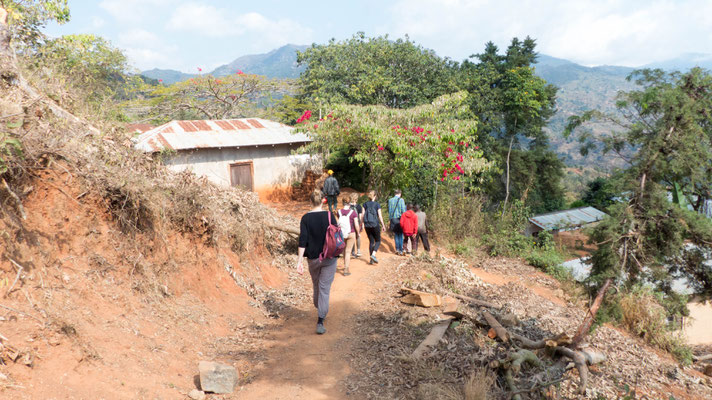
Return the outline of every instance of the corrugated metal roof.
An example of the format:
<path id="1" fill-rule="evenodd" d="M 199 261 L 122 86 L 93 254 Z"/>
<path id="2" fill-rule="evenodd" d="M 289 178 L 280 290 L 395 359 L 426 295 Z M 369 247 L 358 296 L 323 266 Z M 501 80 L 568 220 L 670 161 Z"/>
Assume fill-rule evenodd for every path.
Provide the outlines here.
<path id="1" fill-rule="evenodd" d="M 174 150 L 187 150 L 201 148 L 213 148 L 269 145 L 311 142 L 308 136 L 302 133 L 293 133 L 294 128 L 274 121 L 255 118 L 248 119 L 214 120 L 172 121 L 152 129 L 138 136 L 135 141 L 135 147 L 146 152 L 157 152 L 165 149 Z"/>
<path id="2" fill-rule="evenodd" d="M 136 123 L 134 124 L 126 124 L 126 128 L 128 132 L 135 133 L 143 133 L 150 130 L 154 128 L 154 126 L 149 124 L 141 123 Z"/>
<path id="3" fill-rule="evenodd" d="M 583 207 L 573 209 L 560 211 L 538 215 L 529 218 L 529 221 L 543 229 L 548 230 L 564 229 L 578 227 L 590 223 L 598 221 L 604 218 L 606 214 L 592 207 Z"/>

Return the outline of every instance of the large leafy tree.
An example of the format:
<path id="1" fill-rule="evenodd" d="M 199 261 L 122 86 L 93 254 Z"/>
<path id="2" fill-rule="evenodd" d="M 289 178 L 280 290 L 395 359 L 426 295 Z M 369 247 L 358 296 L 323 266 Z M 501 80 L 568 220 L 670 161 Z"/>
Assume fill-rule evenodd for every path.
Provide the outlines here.
<path id="1" fill-rule="evenodd" d="M 712 270 L 708 261 L 712 256 L 712 221 L 671 201 L 670 193 L 680 181 L 691 188 L 708 188 L 712 183 L 709 167 L 712 163 L 712 76 L 704 70 L 695 68 L 684 74 L 674 73 L 668 74 L 660 70 L 645 70 L 636 72 L 628 79 L 635 79 L 642 89 L 620 94 L 617 106 L 622 117 L 607 115 L 594 111 L 570 119 L 567 134 L 591 120 L 602 119 L 620 126 L 621 130 L 596 139 L 582 130 L 580 137 L 586 148 L 599 145 L 604 151 L 615 151 L 632 154 L 628 161 L 628 168 L 618 173 L 614 180 L 618 192 L 624 194 L 622 201 L 609 207 L 609 217 L 593 229 L 591 237 L 598 245 L 592 257 L 592 281 L 603 283 L 597 297 L 602 298 L 609 285 L 650 282 L 669 292 L 673 278 L 685 277 L 697 292 L 707 298 L 712 297 Z M 583 324 L 581 334 L 588 328 Z"/>
<path id="2" fill-rule="evenodd" d="M 323 45 L 314 44 L 303 52 L 298 53 L 298 62 L 306 67 L 299 80 L 304 95 L 312 102 L 318 105 L 341 103 L 361 105 L 381 105 L 393 108 L 406 108 L 431 102 L 438 96 L 456 91 L 454 62 L 438 57 L 433 51 L 425 49 L 406 38 L 394 40 L 384 37 L 367 38 L 362 32 L 345 41 L 332 40 Z"/>
<path id="3" fill-rule="evenodd" d="M 476 61 L 465 61 L 460 68 L 465 88 L 470 94 L 469 102 L 472 113 L 481 121 L 480 132 L 489 135 L 493 140 L 488 147 L 498 154 L 504 169 L 500 189 L 493 189 L 495 199 L 503 200 L 504 208 L 509 200 L 511 192 L 511 176 L 527 174 L 531 169 L 529 163 L 519 163 L 520 166 L 529 170 L 512 171 L 512 151 L 518 149 L 526 151 L 528 146 L 537 147 L 538 156 L 543 156 L 547 146 L 546 133 L 542 130 L 555 111 L 556 87 L 535 75 L 533 65 L 536 61 L 535 40 L 528 37 L 524 41 L 514 38 L 504 54 L 500 54 L 497 46 L 490 42 L 486 44 L 484 52 L 471 57 Z M 540 191 L 547 185 L 558 185 L 563 164 L 552 162 L 547 164 L 553 171 L 543 171 L 530 185 Z M 563 191 L 557 189 L 553 194 L 560 195 L 563 203 Z M 556 155 L 547 153 L 545 159 L 550 159 Z M 525 192 L 521 191 L 518 195 L 523 196 Z M 548 179 L 555 178 L 553 182 Z"/>

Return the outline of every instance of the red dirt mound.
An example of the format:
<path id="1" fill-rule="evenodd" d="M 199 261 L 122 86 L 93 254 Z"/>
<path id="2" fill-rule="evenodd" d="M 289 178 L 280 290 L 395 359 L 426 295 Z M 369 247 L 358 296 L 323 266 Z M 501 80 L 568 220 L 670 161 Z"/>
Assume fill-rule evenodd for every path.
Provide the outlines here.
<path id="1" fill-rule="evenodd" d="M 265 251 L 259 246 L 248 256 L 240 256 L 229 250 L 207 246 L 198 238 L 168 230 L 134 235 L 122 233 L 109 214 L 102 198 L 90 192 L 67 172 L 47 170 L 41 172 L 24 204 L 28 220 L 20 222 L 9 217 L 0 220 L 0 297 L 0 397 L 24 399 L 59 398 L 178 398 L 192 389 L 198 361 L 215 357 L 213 344 L 217 337 L 229 335 L 242 321 L 264 318 L 262 312 L 249 304 L 251 299 L 237 281 L 279 286 L 286 281 L 284 272 L 263 261 Z M 238 362 L 223 356 L 222 361 L 233 363 Z M 228 270 L 233 270 L 238 278 L 233 280 Z"/>

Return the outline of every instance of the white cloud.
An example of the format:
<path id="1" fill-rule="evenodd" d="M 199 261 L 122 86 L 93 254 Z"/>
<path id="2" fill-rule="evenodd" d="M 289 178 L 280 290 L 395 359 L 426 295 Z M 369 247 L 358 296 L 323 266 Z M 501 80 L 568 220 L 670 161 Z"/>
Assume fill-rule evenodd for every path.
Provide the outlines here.
<path id="1" fill-rule="evenodd" d="M 101 28 L 105 25 L 106 21 L 102 18 L 97 16 L 92 16 L 91 19 L 90 26 L 91 30 L 97 30 Z"/>
<path id="2" fill-rule="evenodd" d="M 585 64 L 611 64 L 636 66 L 657 60 L 673 57 L 685 52 L 712 52 L 712 2 L 705 0 L 688 0 L 680 1 L 650 0 L 620 1 L 612 0 L 590 1 L 586 0 L 562 2 L 558 0 L 525 1 L 507 0 L 400 0 L 389 9 L 394 25 L 387 30 L 398 36 L 408 33 L 414 40 L 458 60 L 481 50 L 485 42 L 492 40 L 503 49 L 514 36 L 522 38 L 529 35 L 537 40 L 539 52 L 569 59 Z"/>
<path id="3" fill-rule="evenodd" d="M 159 36 L 152 32 L 138 28 L 133 28 L 118 34 L 118 46 L 123 49 L 130 60 L 132 60 L 139 69 L 158 68 L 172 68 L 175 64 L 178 53 L 178 46 L 174 45 L 167 45 Z"/>
<path id="4" fill-rule="evenodd" d="M 166 25 L 168 29 L 176 31 L 190 32 L 197 35 L 219 38 L 236 37 L 240 36 L 252 42 L 255 47 L 266 47 L 291 43 L 300 43 L 309 42 L 312 37 L 312 30 L 290 19 L 270 19 L 256 12 L 250 12 L 242 14 L 238 14 L 208 5 L 193 3 L 188 3 L 178 6 L 173 12 Z"/>
<path id="5" fill-rule="evenodd" d="M 176 0 L 104 0 L 98 5 L 117 20 L 126 23 L 138 23 L 153 16 L 165 13 L 165 9 L 178 1 Z"/>

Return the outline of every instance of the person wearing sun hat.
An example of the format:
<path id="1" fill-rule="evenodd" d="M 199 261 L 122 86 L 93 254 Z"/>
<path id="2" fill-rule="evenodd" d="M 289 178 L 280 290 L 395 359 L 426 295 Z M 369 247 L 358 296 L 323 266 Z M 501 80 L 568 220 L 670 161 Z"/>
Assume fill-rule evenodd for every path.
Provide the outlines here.
<path id="1" fill-rule="evenodd" d="M 339 184 L 337 180 L 333 175 L 334 172 L 332 170 L 328 170 L 327 172 L 329 176 L 327 178 L 324 182 L 322 193 L 326 196 L 329 211 L 333 213 L 337 211 L 338 207 L 338 196 L 340 193 L 340 189 Z"/>

